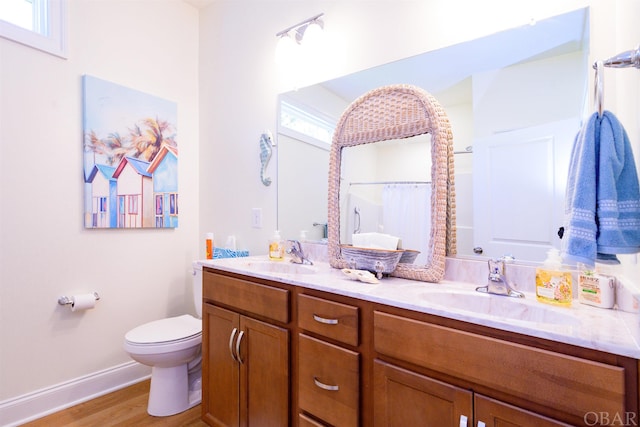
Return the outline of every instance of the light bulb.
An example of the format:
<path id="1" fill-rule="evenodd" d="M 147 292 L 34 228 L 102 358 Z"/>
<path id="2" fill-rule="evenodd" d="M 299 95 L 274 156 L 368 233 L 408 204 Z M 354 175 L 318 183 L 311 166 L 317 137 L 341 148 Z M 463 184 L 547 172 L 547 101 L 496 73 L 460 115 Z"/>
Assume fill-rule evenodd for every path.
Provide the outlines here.
<path id="1" fill-rule="evenodd" d="M 317 49 L 322 45 L 323 41 L 323 28 L 315 21 L 310 23 L 307 27 L 304 32 L 303 41 L 303 45 L 311 50 Z"/>
<path id="2" fill-rule="evenodd" d="M 281 66 L 286 67 L 291 66 L 296 60 L 297 53 L 298 47 L 297 43 L 287 34 L 280 38 L 276 47 L 275 59 L 277 64 Z"/>

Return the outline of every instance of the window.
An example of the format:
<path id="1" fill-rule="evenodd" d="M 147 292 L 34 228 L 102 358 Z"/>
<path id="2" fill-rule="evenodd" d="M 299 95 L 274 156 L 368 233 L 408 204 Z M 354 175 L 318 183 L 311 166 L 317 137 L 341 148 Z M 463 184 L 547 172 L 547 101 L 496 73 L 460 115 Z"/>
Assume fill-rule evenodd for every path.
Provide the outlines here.
<path id="1" fill-rule="evenodd" d="M 128 209 L 127 213 L 130 215 L 137 215 L 138 213 L 138 196 L 136 195 L 129 195 L 127 200 L 128 204 Z"/>
<path id="2" fill-rule="evenodd" d="M 118 199 L 118 227 L 125 227 L 126 223 L 126 219 L 125 200 L 125 196 L 119 194 Z"/>
<path id="3" fill-rule="evenodd" d="M 296 105 L 292 102 L 280 100 L 280 131 L 284 133 L 325 149 L 328 149 L 331 144 L 333 132 L 335 128 L 335 124 L 331 119 L 323 117 L 320 113 L 315 113 L 311 109 Z"/>
<path id="4" fill-rule="evenodd" d="M 98 212 L 103 213 L 107 212 L 107 198 L 105 197 L 99 197 L 98 200 Z"/>
<path id="5" fill-rule="evenodd" d="M 172 193 L 169 195 L 170 199 L 170 215 L 178 215 L 178 194 L 176 193 Z"/>
<path id="6" fill-rule="evenodd" d="M 155 211 L 155 215 L 158 216 L 162 216 L 164 212 L 163 204 L 163 200 L 164 200 L 163 194 L 156 194 L 155 199 L 155 207 L 156 205 Z"/>
<path id="7" fill-rule="evenodd" d="M 61 57 L 66 58 L 66 0 L 0 0 L 0 37 L 8 39 Z"/>

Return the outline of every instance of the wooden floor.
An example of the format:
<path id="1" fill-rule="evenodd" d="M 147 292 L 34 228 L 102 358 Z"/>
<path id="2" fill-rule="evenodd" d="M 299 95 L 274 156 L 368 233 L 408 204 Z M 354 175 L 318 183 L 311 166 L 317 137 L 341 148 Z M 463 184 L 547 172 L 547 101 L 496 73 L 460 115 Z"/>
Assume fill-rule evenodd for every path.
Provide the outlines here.
<path id="1" fill-rule="evenodd" d="M 97 398 L 23 425 L 31 427 L 74 426 L 136 426 L 144 427 L 148 426 L 181 427 L 203 427 L 207 425 L 200 420 L 201 412 L 201 406 L 199 405 L 185 412 L 169 417 L 154 417 L 147 414 L 146 409 L 150 382 L 148 380 L 126 388 Z"/>

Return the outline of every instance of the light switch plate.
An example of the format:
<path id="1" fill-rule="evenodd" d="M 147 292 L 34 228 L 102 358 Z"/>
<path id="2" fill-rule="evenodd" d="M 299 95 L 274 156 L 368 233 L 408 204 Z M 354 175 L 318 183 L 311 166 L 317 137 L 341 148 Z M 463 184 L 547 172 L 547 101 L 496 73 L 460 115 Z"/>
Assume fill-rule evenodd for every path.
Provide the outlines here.
<path id="1" fill-rule="evenodd" d="M 255 228 L 262 228 L 262 209 L 260 208 L 253 208 L 252 211 L 252 227 Z"/>

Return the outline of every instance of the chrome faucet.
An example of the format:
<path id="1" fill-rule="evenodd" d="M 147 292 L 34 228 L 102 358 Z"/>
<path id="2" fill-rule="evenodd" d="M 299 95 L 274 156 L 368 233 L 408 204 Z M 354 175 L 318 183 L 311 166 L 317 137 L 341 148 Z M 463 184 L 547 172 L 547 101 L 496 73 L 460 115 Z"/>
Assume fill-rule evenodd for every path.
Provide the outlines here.
<path id="1" fill-rule="evenodd" d="M 295 240 L 287 240 L 290 246 L 286 249 L 287 254 L 291 255 L 291 262 L 301 264 L 313 265 L 313 262 L 307 258 L 305 254 L 299 241 Z"/>
<path id="2" fill-rule="evenodd" d="M 488 260 L 488 264 L 489 268 L 488 283 L 486 286 L 481 286 L 476 288 L 476 291 L 519 298 L 524 298 L 524 293 L 514 290 L 506 278 L 505 271 L 505 263 L 513 261 L 513 258 L 509 256 L 505 256 L 499 259 Z"/>

